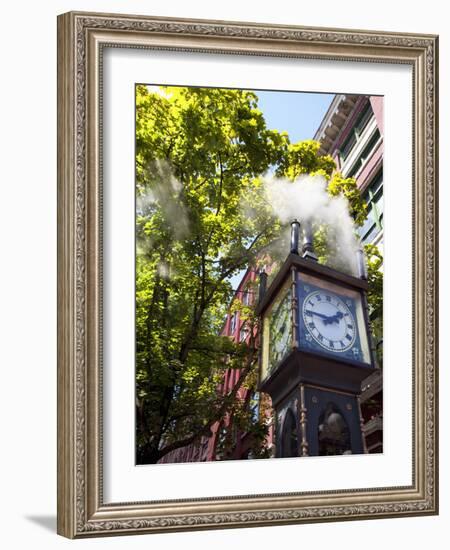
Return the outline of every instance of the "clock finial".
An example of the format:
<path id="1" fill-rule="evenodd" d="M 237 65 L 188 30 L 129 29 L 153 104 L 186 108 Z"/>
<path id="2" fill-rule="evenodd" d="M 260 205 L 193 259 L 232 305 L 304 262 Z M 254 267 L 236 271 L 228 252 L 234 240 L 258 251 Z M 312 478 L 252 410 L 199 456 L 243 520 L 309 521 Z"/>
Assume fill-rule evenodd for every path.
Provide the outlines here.
<path id="1" fill-rule="evenodd" d="M 291 223 L 291 237 L 290 252 L 294 254 L 299 254 L 299 238 L 300 222 L 296 219 L 294 219 Z"/>
<path id="2" fill-rule="evenodd" d="M 302 257 L 309 260 L 318 261 L 316 254 L 314 253 L 313 238 L 313 234 L 311 222 L 306 222 L 304 225 L 304 235 L 302 251 Z"/>
<path id="3" fill-rule="evenodd" d="M 259 271 L 259 293 L 258 297 L 259 303 L 261 303 L 265 295 L 267 287 L 267 274 L 265 270 L 265 266 L 262 266 L 260 270 Z"/>
<path id="4" fill-rule="evenodd" d="M 362 243 L 360 243 L 360 245 L 356 252 L 357 258 L 357 266 L 358 274 L 359 278 L 366 280 L 367 280 L 368 273 L 367 275 L 367 269 L 365 257 L 365 253 L 364 252 Z"/>

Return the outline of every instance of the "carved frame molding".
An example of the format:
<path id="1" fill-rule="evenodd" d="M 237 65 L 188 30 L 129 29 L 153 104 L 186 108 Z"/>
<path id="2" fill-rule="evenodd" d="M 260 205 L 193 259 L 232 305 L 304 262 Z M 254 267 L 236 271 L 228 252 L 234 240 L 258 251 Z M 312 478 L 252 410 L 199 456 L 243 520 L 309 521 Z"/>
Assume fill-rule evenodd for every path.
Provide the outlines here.
<path id="1" fill-rule="evenodd" d="M 438 512 L 437 379 L 437 277 L 438 226 L 437 157 L 438 69 L 436 36 L 208 21 L 70 12 L 58 17 L 58 533 L 69 537 L 210 528 L 217 528 L 433 514 Z M 102 314 L 101 111 L 102 49 L 106 46 L 240 54 L 300 57 L 313 59 L 352 60 L 380 63 L 405 63 L 413 66 L 413 91 L 414 162 L 413 173 L 414 307 L 413 392 L 415 408 L 413 423 L 413 485 L 408 487 L 233 497 L 157 502 L 104 504 L 102 500 L 102 439 L 101 426 L 102 382 Z"/>

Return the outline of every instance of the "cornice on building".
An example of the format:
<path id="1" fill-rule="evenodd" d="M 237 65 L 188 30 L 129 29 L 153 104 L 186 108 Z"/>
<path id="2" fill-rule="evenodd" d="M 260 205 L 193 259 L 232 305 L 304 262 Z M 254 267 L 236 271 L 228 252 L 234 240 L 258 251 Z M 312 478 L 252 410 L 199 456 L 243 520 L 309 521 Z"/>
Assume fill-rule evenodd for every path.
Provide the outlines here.
<path id="1" fill-rule="evenodd" d="M 335 145 L 338 139 L 347 126 L 347 123 L 354 113 L 357 106 L 361 99 L 361 95 L 356 95 L 336 94 L 329 107 L 318 129 L 315 134 L 313 139 L 320 142 L 321 146 L 319 150 L 319 155 L 333 155 L 335 149 Z"/>

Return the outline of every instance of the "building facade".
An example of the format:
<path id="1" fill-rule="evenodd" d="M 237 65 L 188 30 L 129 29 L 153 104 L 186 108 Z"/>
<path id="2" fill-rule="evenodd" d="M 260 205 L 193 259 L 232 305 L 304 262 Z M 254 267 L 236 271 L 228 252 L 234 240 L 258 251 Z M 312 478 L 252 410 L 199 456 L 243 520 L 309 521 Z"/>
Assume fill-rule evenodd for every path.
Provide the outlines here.
<path id="1" fill-rule="evenodd" d="M 359 229 L 360 236 L 364 244 L 374 244 L 382 247 L 383 231 L 383 141 L 384 126 L 383 119 L 383 97 L 377 96 L 344 95 L 340 94 L 335 96 L 313 139 L 320 142 L 321 146 L 319 151 L 320 155 L 329 155 L 334 159 L 337 169 L 346 178 L 351 177 L 355 178 L 359 189 L 368 206 L 368 218 L 363 227 Z"/>
<path id="2" fill-rule="evenodd" d="M 345 177 L 353 177 L 368 207 L 367 220 L 358 231 L 363 244 L 375 244 L 382 253 L 383 247 L 383 155 L 384 147 L 383 140 L 384 132 L 383 97 L 337 94 L 333 100 L 314 137 L 321 145 L 319 153 L 323 155 L 329 155 L 334 159 L 337 169 Z M 361 409 L 364 420 L 364 433 L 368 452 L 382 452 L 383 413 L 382 362 L 382 330 L 374 332 L 373 337 L 378 359 L 378 369 L 362 384 Z M 371 320 L 375 326 L 382 312 L 373 312 Z"/>

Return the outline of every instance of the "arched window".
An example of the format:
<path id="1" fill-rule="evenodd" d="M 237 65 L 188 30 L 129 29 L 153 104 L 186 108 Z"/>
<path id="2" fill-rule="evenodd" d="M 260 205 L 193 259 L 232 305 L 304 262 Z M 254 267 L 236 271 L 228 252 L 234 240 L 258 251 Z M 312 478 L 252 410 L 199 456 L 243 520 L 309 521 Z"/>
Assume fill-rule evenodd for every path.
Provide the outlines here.
<path id="1" fill-rule="evenodd" d="M 235 311 L 231 316 L 230 318 L 229 333 L 230 336 L 234 336 L 235 330 L 236 330 L 237 320 L 237 314 Z"/>
<path id="2" fill-rule="evenodd" d="M 239 342 L 245 342 L 248 336 L 250 331 L 248 326 L 246 322 L 244 322 L 241 326 L 239 333 Z"/>
<path id="3" fill-rule="evenodd" d="M 243 305 L 247 306 L 251 305 L 252 301 L 252 289 L 250 284 L 248 282 L 244 288 L 242 292 L 242 301 Z"/>
<path id="4" fill-rule="evenodd" d="M 296 423 L 294 415 L 290 408 L 288 409 L 285 417 L 282 430 L 281 443 L 281 457 L 295 457 L 299 456 L 298 451 L 298 440 Z"/>
<path id="5" fill-rule="evenodd" d="M 337 406 L 333 403 L 328 403 L 319 418 L 318 434 L 319 444 L 319 456 L 330 455 L 334 455 L 351 454 L 351 446 L 350 431 L 347 422 Z"/>

